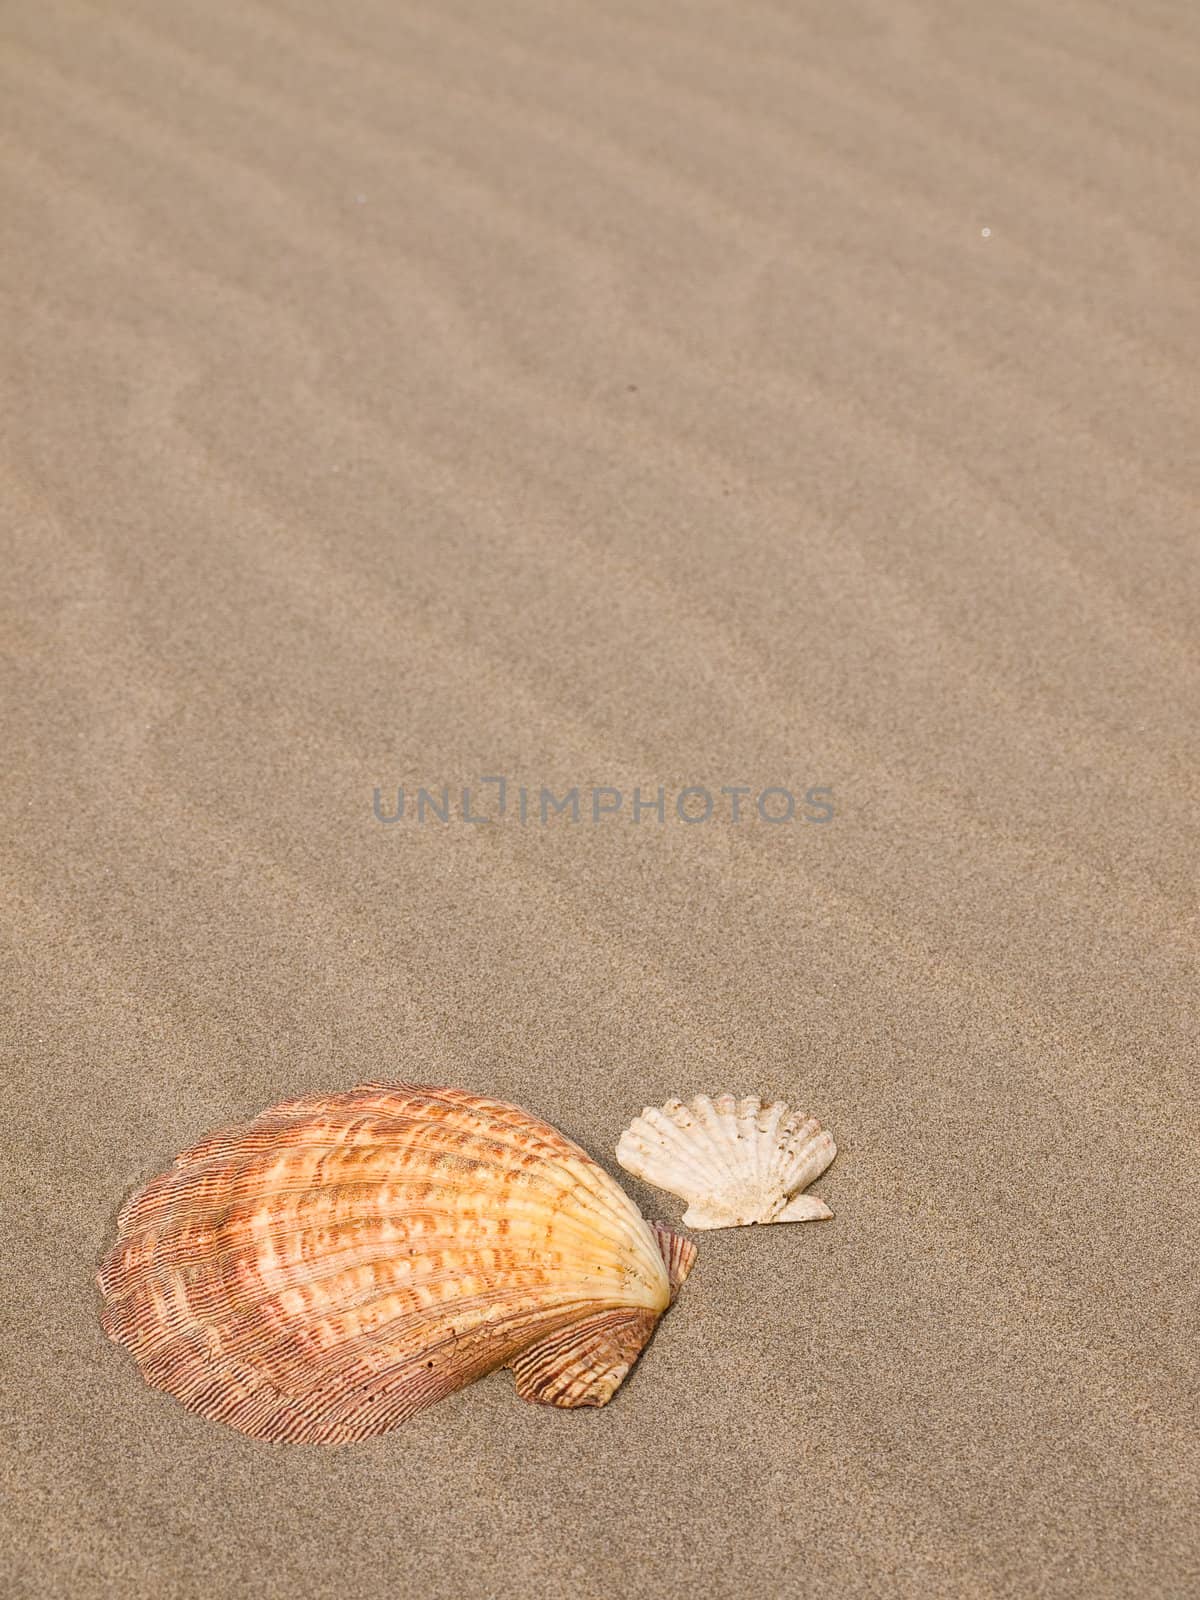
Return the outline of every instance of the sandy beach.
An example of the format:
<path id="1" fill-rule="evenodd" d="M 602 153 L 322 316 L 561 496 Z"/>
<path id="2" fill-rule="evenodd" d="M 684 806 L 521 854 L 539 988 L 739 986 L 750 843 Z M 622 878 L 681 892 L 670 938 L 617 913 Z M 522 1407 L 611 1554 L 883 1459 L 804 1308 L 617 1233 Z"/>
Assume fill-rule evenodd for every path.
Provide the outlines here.
<path id="1" fill-rule="evenodd" d="M 1197 879 L 1200 558 L 1197 430 L 1200 14 L 1183 0 L 892 0 L 667 3 L 455 0 L 10 0 L 0 11 L 0 587 L 4 656 L 1 1584 L 7 1596 L 453 1600 L 1027 1597 L 1181 1600 L 1200 1591 L 1200 1435 L 1197 1430 Z M 673 1094 L 754 1090 L 816 1113 L 840 1144 L 819 1191 L 834 1221 L 702 1234 L 698 1265 L 631 1376 L 604 1410 L 526 1406 L 500 1371 L 381 1438 L 336 1450 L 257 1443 L 154 1392 L 100 1329 L 94 1274 L 124 1197 L 202 1135 L 288 1097 L 389 1077 L 457 1085 L 528 1106 L 603 1161 L 647 1215 L 677 1223 L 682 1204 L 619 1172 L 614 1146 L 631 1116 Z"/>

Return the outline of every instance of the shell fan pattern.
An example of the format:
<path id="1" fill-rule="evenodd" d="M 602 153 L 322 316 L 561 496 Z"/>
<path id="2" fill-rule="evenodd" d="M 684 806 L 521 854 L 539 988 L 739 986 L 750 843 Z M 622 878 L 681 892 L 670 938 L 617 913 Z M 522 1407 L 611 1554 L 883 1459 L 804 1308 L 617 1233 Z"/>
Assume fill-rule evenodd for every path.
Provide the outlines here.
<path id="1" fill-rule="evenodd" d="M 380 1083 L 276 1105 L 247 1124 L 201 1140 L 130 1199 L 119 1214 L 118 1237 L 98 1270 L 106 1334 L 131 1351 L 146 1380 L 194 1411 L 261 1439 L 336 1444 L 378 1435 L 495 1368 L 511 1366 L 522 1398 L 562 1407 L 604 1405 L 621 1384 L 695 1260 L 695 1245 L 665 1226 L 648 1223 L 601 1166 L 557 1130 L 518 1108 L 455 1089 Z"/>
<path id="2" fill-rule="evenodd" d="M 712 1099 L 700 1094 L 686 1105 L 675 1098 L 660 1108 L 648 1108 L 623 1132 L 617 1147 L 618 1162 L 630 1173 L 689 1202 L 682 1220 L 686 1227 L 702 1230 L 753 1224 L 828 1219 L 833 1214 L 821 1199 L 801 1192 L 827 1169 L 837 1152 L 834 1140 L 814 1118 L 791 1112 L 781 1101 L 764 1106 L 758 1098 L 724 1094 Z"/>

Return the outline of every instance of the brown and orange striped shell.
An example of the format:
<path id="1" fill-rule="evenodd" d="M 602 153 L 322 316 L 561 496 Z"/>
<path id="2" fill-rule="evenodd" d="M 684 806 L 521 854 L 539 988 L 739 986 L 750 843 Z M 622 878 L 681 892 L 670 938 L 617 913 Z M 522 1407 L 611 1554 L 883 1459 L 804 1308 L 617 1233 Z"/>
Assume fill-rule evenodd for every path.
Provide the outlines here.
<path id="1" fill-rule="evenodd" d="M 511 1366 L 522 1398 L 565 1407 L 605 1405 L 630 1369 L 696 1258 L 693 1244 L 663 1226 L 648 1223 L 599 1164 L 555 1129 L 516 1107 L 454 1089 L 380 1083 L 276 1105 L 245 1126 L 213 1135 L 190 1149 L 128 1201 L 118 1218 L 118 1238 L 98 1270 L 104 1331 L 131 1351 L 148 1383 L 173 1395 L 187 1408 L 262 1439 L 338 1443 L 374 1436 L 495 1368 Z"/>

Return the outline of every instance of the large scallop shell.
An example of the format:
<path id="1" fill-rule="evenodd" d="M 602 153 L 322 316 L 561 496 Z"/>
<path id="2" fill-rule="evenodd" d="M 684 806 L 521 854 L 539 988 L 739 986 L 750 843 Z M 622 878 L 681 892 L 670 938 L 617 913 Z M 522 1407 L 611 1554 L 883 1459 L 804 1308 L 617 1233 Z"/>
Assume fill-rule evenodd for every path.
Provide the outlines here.
<path id="1" fill-rule="evenodd" d="M 688 1201 L 683 1224 L 698 1231 L 749 1224 L 827 1219 L 833 1215 L 823 1201 L 801 1192 L 826 1170 L 836 1154 L 836 1143 L 814 1118 L 793 1113 L 780 1101 L 764 1107 L 758 1098 L 721 1095 L 714 1100 L 700 1094 L 687 1105 L 675 1098 L 660 1108 L 649 1108 L 624 1131 L 617 1146 L 617 1159 L 627 1171 Z"/>
<path id="2" fill-rule="evenodd" d="M 696 1258 L 694 1245 L 669 1229 L 648 1222 L 602 1168 L 561 1133 L 516 1107 L 454 1089 L 371 1083 L 339 1094 L 301 1099 L 273 1107 L 249 1124 L 205 1138 L 128 1201 L 118 1219 L 118 1238 L 98 1270 L 104 1331 L 132 1352 L 146 1380 L 194 1410 L 262 1439 L 338 1443 L 376 1435 L 498 1366 L 511 1366 L 522 1398 L 565 1407 L 606 1404 L 633 1364 Z"/>

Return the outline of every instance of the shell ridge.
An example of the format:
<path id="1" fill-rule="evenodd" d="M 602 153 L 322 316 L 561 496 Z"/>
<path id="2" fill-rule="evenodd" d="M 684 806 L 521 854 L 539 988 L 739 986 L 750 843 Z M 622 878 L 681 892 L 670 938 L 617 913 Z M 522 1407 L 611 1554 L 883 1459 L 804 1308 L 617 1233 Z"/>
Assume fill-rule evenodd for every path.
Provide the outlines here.
<path id="1" fill-rule="evenodd" d="M 385 1112 L 387 1120 L 440 1130 L 445 1124 L 419 1115 L 429 1103 L 474 1113 L 485 1108 L 512 1115 L 493 1119 L 525 1135 L 525 1142 L 496 1141 L 511 1149 L 528 1149 L 531 1138 L 541 1135 L 548 1148 L 561 1155 L 566 1149 L 590 1162 L 591 1157 L 554 1128 L 505 1103 L 471 1096 L 460 1090 L 461 1100 L 451 1100 L 440 1092 L 427 1090 L 423 1086 L 368 1084 L 361 1089 L 403 1092 L 409 1096 L 402 1109 L 382 1098 L 362 1102 L 358 1088 L 331 1095 L 317 1095 L 266 1110 L 244 1125 L 232 1124 L 202 1138 L 176 1156 L 172 1166 L 130 1197 L 135 1202 L 149 1190 L 170 1180 L 178 1170 L 237 1150 L 270 1148 L 276 1135 L 283 1131 L 324 1128 L 337 1135 L 327 1142 L 340 1143 L 345 1131 L 345 1123 L 313 1121 L 314 1112 L 333 1114 L 361 1104 Z M 473 1121 L 485 1136 L 494 1125 L 478 1114 Z M 369 1125 L 374 1119 L 366 1117 L 359 1119 Z"/>
<path id="2" fill-rule="evenodd" d="M 484 1338 L 483 1330 L 472 1329 L 462 1336 L 452 1331 L 435 1345 L 423 1346 L 392 1367 L 363 1373 L 355 1371 L 352 1364 L 339 1377 L 339 1389 L 320 1407 L 318 1426 L 323 1440 L 362 1438 L 388 1429 L 446 1394 L 509 1363 L 524 1349 L 546 1336 L 548 1323 L 554 1327 L 575 1323 L 594 1311 L 568 1305 L 551 1312 L 526 1313 L 512 1319 L 504 1347 L 481 1348 L 477 1355 L 471 1341 Z M 458 1359 L 445 1364 L 440 1358 L 443 1351 L 451 1351 Z M 384 1405 L 372 1413 L 371 1402 L 382 1398 Z"/>
<path id="3" fill-rule="evenodd" d="M 162 1315 L 157 1307 L 176 1298 L 176 1290 L 186 1296 L 187 1316 L 199 1322 L 216 1315 L 232 1298 L 240 1302 L 239 1318 L 251 1326 L 266 1318 L 299 1326 L 353 1313 L 375 1300 L 405 1296 L 413 1307 L 448 1282 L 468 1282 L 483 1277 L 493 1282 L 495 1292 L 545 1293 L 548 1280 L 556 1282 L 560 1292 L 577 1286 L 593 1299 L 645 1305 L 658 1298 L 647 1288 L 633 1293 L 629 1287 L 641 1281 L 623 1272 L 618 1258 L 610 1258 L 585 1274 L 569 1265 L 569 1253 L 560 1249 L 533 1259 L 495 1257 L 443 1262 L 444 1251 L 432 1253 L 427 1265 L 410 1273 L 398 1273 L 395 1255 L 380 1249 L 370 1260 L 340 1261 L 330 1270 L 270 1283 L 250 1264 L 235 1263 L 230 1273 L 198 1282 L 137 1285 L 108 1305 L 114 1327 L 137 1327 L 148 1318 Z"/>
<path id="4" fill-rule="evenodd" d="M 222 1176 L 221 1166 L 201 1172 L 190 1164 L 188 1151 L 178 1158 L 165 1186 L 155 1179 L 128 1203 L 124 1231 L 137 1224 L 163 1223 L 173 1203 L 181 1207 L 189 1203 L 193 1192 L 202 1192 L 206 1182 Z M 586 1180 L 581 1183 L 577 1171 L 547 1183 L 544 1173 L 535 1173 L 532 1185 L 572 1192 L 578 1204 L 587 1199 L 587 1209 L 606 1218 L 610 1217 L 627 1226 L 643 1222 L 635 1207 L 587 1153 L 570 1146 L 576 1152 Z M 242 1163 L 236 1179 L 225 1187 L 226 1199 L 238 1200 L 255 1192 L 276 1197 L 307 1192 L 312 1186 L 312 1178 L 306 1166 L 301 1172 L 303 1180 L 293 1185 L 276 1184 L 263 1191 L 255 1157 Z M 322 1147 L 333 1151 L 342 1146 L 361 1154 L 365 1146 L 348 1146 L 344 1137 L 322 1140 Z M 397 1171 L 392 1181 L 430 1184 L 429 1174 L 409 1176 Z M 488 1164 L 479 1157 L 445 1152 L 449 1162 L 479 1160 L 481 1166 Z M 454 1180 L 442 1169 L 437 1181 L 445 1187 L 455 1187 Z M 469 1187 L 467 1168 L 459 1168 L 459 1188 Z M 524 1156 L 528 1154 L 523 1148 L 490 1139 Z M 415 1150 L 429 1147 L 415 1139 L 410 1147 Z M 391 1148 L 382 1139 L 369 1148 Z M 315 1145 L 301 1146 L 309 1157 Z M 261 1147 L 255 1147 L 255 1156 L 263 1152 Z M 377 1184 L 378 1177 L 364 1181 Z"/>
<path id="5" fill-rule="evenodd" d="M 315 1242 L 344 1227 L 368 1222 L 379 1228 L 390 1226 L 403 1235 L 393 1241 L 397 1250 L 405 1250 L 419 1260 L 437 1243 L 458 1242 L 457 1233 L 466 1217 L 460 1212 L 424 1204 L 407 1210 L 379 1209 L 373 1186 L 365 1186 L 348 1217 L 343 1207 L 331 1205 L 318 1220 L 304 1216 L 289 1228 L 279 1224 L 293 1213 L 286 1206 L 270 1214 L 260 1227 L 252 1215 L 229 1213 L 201 1225 L 212 1241 L 206 1248 L 197 1248 L 197 1231 L 188 1231 L 180 1217 L 175 1235 L 154 1243 L 159 1266 L 186 1267 L 220 1266 L 222 1262 L 237 1259 L 256 1265 L 265 1242 L 275 1247 L 310 1234 Z M 495 1219 L 495 1232 L 482 1235 L 474 1248 L 489 1250 L 503 1244 L 532 1246 L 544 1236 L 544 1223 L 539 1231 L 538 1208 L 508 1196 L 503 1216 Z M 557 1240 L 595 1246 L 595 1232 L 588 1221 L 556 1214 L 553 1233 Z M 105 1292 L 119 1293 L 112 1278 L 123 1270 L 125 1252 L 142 1244 L 145 1234 L 119 1244 L 101 1266 L 100 1283 Z M 432 1231 L 406 1228 L 405 1224 L 435 1222 Z M 599 1247 L 600 1254 L 617 1255 L 616 1243 L 609 1248 Z M 332 1184 L 326 1191 L 332 1199 L 338 1191 Z"/>
<path id="6" fill-rule="evenodd" d="M 617 1148 L 618 1162 L 628 1170 L 653 1183 L 660 1151 L 664 1148 L 669 1151 L 673 1169 L 681 1183 L 686 1180 L 699 1192 L 711 1181 L 711 1165 L 705 1161 L 702 1145 L 694 1138 L 689 1138 L 689 1130 L 682 1127 L 669 1118 L 661 1117 L 656 1121 L 647 1114 L 623 1134 Z M 684 1195 L 684 1189 L 677 1185 L 674 1192 Z"/>
<path id="7" fill-rule="evenodd" d="M 308 1194 L 314 1190 L 312 1164 L 298 1160 L 281 1175 L 295 1181 L 264 1183 L 264 1173 L 254 1161 L 195 1169 L 180 1166 L 170 1191 L 159 1189 L 151 1198 L 150 1207 L 139 1204 L 141 1196 L 135 1196 L 128 1210 L 123 1232 L 155 1226 L 173 1209 L 188 1208 L 228 1172 L 233 1175 L 220 1189 L 225 1210 L 232 1211 L 240 1201 L 254 1197 L 260 1204 L 270 1199 Z M 379 1158 L 375 1170 L 362 1170 L 365 1146 L 354 1147 L 346 1176 L 333 1182 L 327 1165 L 320 1170 L 322 1191 L 356 1187 L 368 1189 L 385 1185 L 436 1186 L 443 1189 L 469 1190 L 477 1187 L 481 1172 L 503 1170 L 501 1162 L 456 1155 L 440 1155 L 437 1169 L 396 1158 L 395 1165 L 382 1169 L 391 1146 L 371 1146 Z M 531 1169 L 520 1181 L 530 1188 L 543 1189 L 548 1195 L 572 1194 L 588 1199 L 588 1210 L 625 1216 L 624 1208 L 597 1208 L 595 1188 L 579 1185 L 575 1177 L 549 1184 Z M 423 1145 L 406 1147 L 414 1155 L 424 1152 Z"/>
<path id="8" fill-rule="evenodd" d="M 647 1343 L 659 1318 L 650 1312 L 625 1310 L 600 1311 L 580 1321 L 570 1322 L 540 1339 L 511 1361 L 517 1395 L 526 1401 L 563 1407 L 602 1406 L 610 1400 Z"/>
<path id="9" fill-rule="evenodd" d="M 785 1176 L 789 1195 L 806 1187 L 826 1170 L 836 1155 L 836 1146 L 831 1136 L 815 1123 L 813 1131 L 804 1144 L 795 1150 Z"/>
<path id="10" fill-rule="evenodd" d="M 385 1355 L 395 1339 L 375 1335 L 376 1347 L 367 1341 L 353 1352 L 340 1358 L 337 1367 L 322 1377 L 323 1387 L 333 1385 L 344 1402 L 353 1403 L 360 1384 L 378 1380 L 390 1386 L 403 1386 L 408 1375 L 418 1377 L 433 1361 L 434 1368 L 445 1365 L 440 1358 L 447 1350 L 476 1367 L 475 1345 L 480 1345 L 479 1360 L 487 1363 L 473 1371 L 472 1379 L 508 1364 L 521 1351 L 544 1337 L 549 1328 L 573 1324 L 597 1314 L 594 1302 L 565 1300 L 562 1304 L 523 1310 L 519 1302 L 512 1316 L 460 1329 L 449 1322 L 431 1329 L 433 1338 L 397 1352 L 390 1361 L 375 1369 L 367 1368 L 365 1379 L 358 1371 L 365 1356 L 378 1354 L 380 1347 Z M 414 1328 L 405 1331 L 412 1337 L 421 1330 Z M 629 1308 L 600 1308 L 623 1311 Z"/>
<path id="11" fill-rule="evenodd" d="M 229 1272 L 218 1272 L 190 1284 L 180 1275 L 152 1280 L 148 1290 L 138 1283 L 106 1307 L 107 1314 L 123 1326 L 137 1326 L 147 1311 L 153 1311 L 156 1290 L 197 1325 L 240 1291 L 242 1310 L 222 1325 L 222 1336 L 237 1345 L 236 1327 L 256 1328 L 268 1314 L 298 1330 L 355 1313 L 375 1300 L 407 1302 L 412 1315 L 436 1312 L 441 1303 L 422 1303 L 421 1296 L 449 1283 L 468 1283 L 490 1275 L 493 1298 L 542 1290 L 548 1279 L 555 1281 L 554 1296 L 560 1298 L 578 1286 L 592 1302 L 645 1305 L 647 1296 L 629 1293 L 630 1280 L 615 1253 L 595 1258 L 594 1277 L 581 1277 L 568 1263 L 569 1250 L 543 1246 L 536 1253 L 464 1248 L 460 1239 L 450 1234 L 435 1248 L 429 1240 L 407 1257 L 382 1242 L 369 1259 L 338 1263 L 325 1271 L 311 1271 L 297 1282 L 268 1281 L 254 1255 L 230 1262 Z M 303 1307 L 286 1305 L 301 1289 L 307 1297 Z M 458 1308 L 473 1302 L 461 1299 Z"/>
<path id="12" fill-rule="evenodd" d="M 733 1176 L 728 1142 L 721 1134 L 718 1114 L 711 1098 L 704 1095 L 698 1095 L 692 1101 L 689 1108 L 694 1118 L 693 1136 L 698 1147 L 702 1147 L 704 1160 L 717 1170 L 722 1171 L 727 1179 Z"/>
<path id="13" fill-rule="evenodd" d="M 691 1173 L 700 1184 L 706 1180 L 706 1168 L 693 1142 L 688 1140 L 687 1131 L 661 1112 L 648 1108 L 646 1112 L 631 1125 L 621 1137 L 617 1149 L 618 1160 L 626 1169 L 649 1181 L 657 1147 L 664 1145 L 671 1149 L 679 1169 Z"/>
<path id="14" fill-rule="evenodd" d="M 698 1253 L 696 1245 L 682 1233 L 661 1222 L 655 1221 L 651 1225 L 667 1268 L 672 1302 L 694 1266 Z"/>
<path id="15" fill-rule="evenodd" d="M 322 1297 L 304 1310 L 296 1309 L 287 1314 L 290 1325 L 298 1330 L 352 1316 L 374 1303 L 395 1301 L 409 1310 L 398 1310 L 390 1321 L 440 1311 L 441 1302 L 423 1303 L 421 1295 L 448 1285 L 474 1281 L 484 1268 L 473 1263 L 469 1269 L 453 1262 L 415 1279 L 378 1278 L 374 1269 L 387 1269 L 393 1258 L 382 1254 L 375 1262 L 308 1277 L 301 1286 L 311 1294 L 314 1290 Z M 535 1289 L 551 1300 L 578 1290 L 590 1302 L 641 1305 L 645 1300 L 625 1295 L 621 1278 L 615 1272 L 597 1281 L 574 1275 L 559 1262 L 551 1261 L 533 1266 L 519 1264 L 507 1269 L 489 1269 L 493 1286 L 482 1296 L 464 1296 L 455 1302 L 455 1312 L 480 1304 L 501 1303 L 505 1295 L 527 1295 Z M 284 1314 L 284 1299 L 295 1291 L 296 1285 L 269 1288 L 264 1284 L 264 1293 L 248 1305 L 238 1319 L 253 1328 L 268 1309 Z M 210 1298 L 188 1303 L 197 1321 L 224 1299 L 223 1286 L 216 1286 Z M 332 1300 L 329 1293 L 339 1285 L 346 1284 L 346 1292 Z M 555 1286 L 552 1292 L 545 1285 L 552 1275 Z"/>
<path id="16" fill-rule="evenodd" d="M 688 1113 L 687 1133 L 683 1142 L 684 1148 L 707 1181 L 711 1183 L 714 1172 L 722 1172 L 727 1181 L 732 1175 L 726 1141 L 719 1137 L 716 1126 L 717 1114 L 711 1098 L 699 1094 L 684 1110 Z M 677 1113 L 674 1119 L 677 1127 L 681 1127 Z"/>
<path id="17" fill-rule="evenodd" d="M 315 1387 L 319 1397 L 307 1411 L 306 1436 L 319 1441 L 363 1437 L 383 1431 L 458 1388 L 511 1361 L 520 1350 L 543 1337 L 548 1323 L 556 1327 L 577 1324 L 598 1314 L 594 1304 L 567 1302 L 558 1307 L 519 1312 L 507 1322 L 460 1331 L 451 1324 L 439 1324 L 424 1330 L 414 1325 L 403 1330 L 413 1340 L 424 1331 L 425 1338 L 387 1360 L 387 1345 L 395 1342 L 395 1335 L 385 1338 L 383 1332 L 364 1337 L 353 1350 L 340 1351 L 336 1364 L 314 1373 L 303 1361 L 296 1363 L 307 1384 L 289 1398 L 303 1401 Z M 376 1397 L 394 1391 L 395 1402 L 376 1413 Z M 371 1366 L 366 1358 L 381 1354 L 385 1357 L 382 1365 Z M 287 1394 L 275 1379 L 275 1393 Z M 618 1314 L 630 1315 L 629 1308 L 616 1308 Z"/>
<path id="18" fill-rule="evenodd" d="M 782 1102 L 776 1101 L 766 1108 L 765 1114 L 760 1113 L 760 1137 L 765 1154 L 763 1159 L 764 1177 L 769 1173 L 779 1141 L 779 1131 L 787 1113 L 787 1108 Z"/>
<path id="19" fill-rule="evenodd" d="M 650 1114 L 640 1118 L 622 1134 L 618 1147 L 618 1161 L 630 1171 L 638 1170 L 628 1163 L 631 1154 L 644 1166 L 653 1164 L 655 1147 L 666 1146 L 671 1150 L 680 1171 L 687 1171 L 702 1183 L 706 1169 L 696 1146 L 684 1129 L 665 1116 L 651 1121 Z"/>
<path id="20" fill-rule="evenodd" d="M 472 1115 L 480 1129 L 487 1130 L 499 1124 L 516 1132 L 522 1142 L 520 1148 L 528 1148 L 535 1142 L 545 1147 L 537 1153 L 552 1153 L 557 1157 L 572 1155 L 592 1164 L 596 1164 L 588 1153 L 551 1124 L 508 1102 L 472 1095 L 468 1091 L 446 1090 L 433 1090 L 419 1086 L 384 1084 L 359 1086 L 368 1089 L 381 1089 L 388 1092 L 401 1089 Z M 358 1090 L 345 1091 L 347 1096 L 354 1096 Z"/>
<path id="21" fill-rule="evenodd" d="M 138 1341 L 138 1358 L 149 1381 L 188 1402 L 189 1380 L 200 1367 L 200 1376 L 217 1384 L 232 1383 L 237 1374 L 250 1372 L 280 1393 L 296 1398 L 318 1390 L 325 1392 L 344 1370 L 353 1376 L 365 1355 L 400 1346 L 388 1366 L 397 1369 L 426 1356 L 428 1349 L 457 1341 L 481 1329 L 479 1321 L 462 1328 L 463 1316 L 477 1310 L 487 1311 L 506 1300 L 516 1308 L 510 1317 L 492 1317 L 486 1331 L 500 1335 L 511 1327 L 492 1366 L 501 1365 L 514 1348 L 513 1340 L 535 1337 L 546 1317 L 578 1319 L 605 1308 L 621 1311 L 644 1309 L 584 1296 L 588 1285 L 562 1286 L 555 1301 L 529 1310 L 527 1287 L 518 1284 L 501 1294 L 483 1293 L 454 1303 L 405 1308 L 393 1318 L 315 1355 L 309 1337 L 320 1316 L 305 1324 L 293 1323 L 286 1338 L 280 1340 L 274 1330 L 258 1328 L 252 1320 L 243 1330 L 228 1324 L 216 1332 L 214 1349 L 202 1325 L 152 1327 L 149 1339 Z"/>

